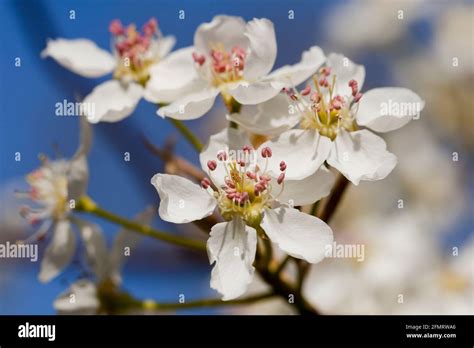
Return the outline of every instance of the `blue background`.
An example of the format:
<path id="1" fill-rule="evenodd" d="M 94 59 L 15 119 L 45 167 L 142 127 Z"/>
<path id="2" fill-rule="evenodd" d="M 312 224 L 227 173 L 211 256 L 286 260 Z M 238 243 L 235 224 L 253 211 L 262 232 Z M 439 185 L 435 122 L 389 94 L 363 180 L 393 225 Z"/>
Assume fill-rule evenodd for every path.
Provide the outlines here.
<path id="1" fill-rule="evenodd" d="M 249 20 L 255 17 L 266 17 L 274 22 L 279 48 L 276 67 L 298 61 L 303 50 L 315 44 L 325 47 L 326 36 L 320 20 L 330 7 L 338 5 L 338 1 L 171 1 L 94 0 L 72 1 L 0 1 L 0 22 L 2 35 L 0 102 L 0 184 L 11 182 L 19 183 L 23 176 L 38 166 L 38 153 L 42 152 L 52 157 L 54 142 L 66 157 L 72 155 L 77 147 L 78 133 L 78 119 L 73 117 L 56 117 L 54 104 L 65 99 L 71 101 L 86 95 L 95 85 L 106 79 L 91 79 L 83 78 L 63 68 L 52 59 L 40 59 L 40 52 L 44 49 L 47 38 L 90 38 L 103 48 L 110 48 L 109 22 L 117 17 L 125 24 L 133 22 L 140 26 L 152 16 L 158 19 L 161 30 L 165 35 L 172 34 L 177 38 L 176 48 L 192 45 L 194 31 L 200 23 L 210 21 L 215 14 L 239 15 Z M 118 123 L 94 126 L 94 144 L 89 158 L 90 174 L 89 193 L 102 207 L 130 218 L 149 204 L 158 204 L 158 197 L 148 180 L 156 173 L 162 170 L 162 162 L 143 147 L 142 135 L 161 146 L 168 136 L 177 133 L 169 122 L 156 116 L 154 106 L 142 101 L 133 116 Z M 217 295 L 209 287 L 210 268 L 206 256 L 164 245 L 158 241 L 147 240 L 126 266 L 124 272 L 125 287 L 138 297 L 176 301 L 179 294 L 184 293 L 187 299 Z M 79 258 L 65 273 L 50 283 L 43 286 L 36 279 L 39 263 L 15 263 L 13 268 L 0 267 L 0 310 L 0 314 L 53 314 L 52 302 L 59 293 L 78 276 L 82 268 Z M 365 88 L 390 84 L 392 78 L 389 66 L 392 58 L 388 53 L 358 52 L 352 59 L 368 66 Z M 422 50 L 430 41 L 432 24 L 428 18 L 415 22 L 409 32 Z M 204 118 L 187 123 L 203 138 L 218 130 L 212 127 L 209 119 Z M 176 151 L 197 163 L 194 151 L 183 139 L 179 139 Z M 118 227 L 99 221 L 110 240 Z M 175 227 L 156 219 L 154 225 L 158 228 L 176 232 Z M 22 152 L 22 161 L 16 163 L 13 159 L 15 152 Z M 131 162 L 123 161 L 123 152 L 131 152 Z M 14 67 L 15 57 L 21 57 L 21 68 Z M 466 225 L 473 225 L 470 218 L 459 227 L 464 232 Z M 180 10 L 185 10 L 185 20 L 179 20 L 178 14 Z M 295 20 L 288 20 L 289 9 L 295 12 Z M 214 312 L 207 309 L 184 312 L 187 313 Z M 69 10 L 75 10 L 75 19 L 69 19 Z"/>

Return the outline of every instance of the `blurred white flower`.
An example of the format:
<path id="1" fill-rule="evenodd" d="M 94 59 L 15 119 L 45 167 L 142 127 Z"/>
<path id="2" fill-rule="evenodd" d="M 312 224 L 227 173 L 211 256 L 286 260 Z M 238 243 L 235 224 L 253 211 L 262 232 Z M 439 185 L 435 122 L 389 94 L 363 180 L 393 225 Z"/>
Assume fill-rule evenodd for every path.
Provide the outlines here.
<path id="1" fill-rule="evenodd" d="M 363 261 L 359 262 L 353 258 L 342 258 L 326 259 L 316 267 L 312 267 L 304 286 L 304 293 L 311 302 L 325 314 L 392 314 L 403 309 L 409 310 L 414 301 L 410 295 L 416 286 L 416 282 L 427 273 L 441 265 L 438 247 L 429 232 L 425 230 L 413 214 L 409 213 L 402 216 L 398 216 L 379 218 L 360 218 L 352 221 L 343 233 L 337 235 L 337 242 L 345 244 L 357 243 L 365 245 L 365 256 Z"/>
<path id="2" fill-rule="evenodd" d="M 389 1 L 367 0 L 361 1 L 355 0 L 334 6 L 333 10 L 324 18 L 323 24 L 329 40 L 333 45 L 347 49 L 377 48 L 390 45 L 398 41 L 403 38 L 412 23 L 422 15 L 422 10 L 427 2 L 422 0 L 408 1 Z"/>
<path id="3" fill-rule="evenodd" d="M 54 308 L 61 314 L 96 314 L 100 312 L 101 308 L 100 294 L 102 291 L 111 292 L 120 287 L 122 282 L 121 271 L 126 256 L 130 255 L 131 250 L 142 240 L 143 236 L 137 233 L 122 229 L 117 233 L 110 251 L 107 249 L 106 242 L 99 227 L 82 221 L 81 234 L 85 242 L 86 250 L 87 263 L 94 275 L 94 279 L 81 279 L 75 282 L 64 292 L 58 296 L 54 302 Z M 155 215 L 154 208 L 149 207 L 143 212 L 136 216 L 135 220 L 142 224 L 149 224 Z"/>
<path id="4" fill-rule="evenodd" d="M 290 66 L 285 66 L 270 73 L 276 59 L 277 47 L 273 24 L 267 19 L 254 19 L 246 23 L 241 17 L 225 16 L 216 16 L 210 23 L 201 24 L 194 35 L 194 46 L 183 48 L 171 54 L 162 64 L 155 67 L 144 98 L 155 103 L 172 103 L 158 110 L 158 115 L 182 120 L 195 119 L 203 115 L 213 106 L 215 99 L 220 92 L 226 103 L 231 103 L 233 99 L 242 104 L 257 104 L 276 96 L 291 78 L 296 85 L 308 78 L 324 62 L 324 56 L 320 48 L 314 46 L 304 52 L 300 63 Z"/>
<path id="5" fill-rule="evenodd" d="M 47 46 L 42 53 L 42 57 L 51 57 L 64 67 L 84 77 L 95 78 L 114 72 L 113 79 L 98 85 L 82 102 L 95 105 L 95 109 L 86 112 L 89 122 L 96 123 L 101 121 L 110 122 L 117 122 L 128 116 L 133 112 L 148 86 L 148 81 L 153 73 L 152 67 L 159 65 L 161 61 L 171 50 L 175 42 L 174 37 L 170 36 L 162 37 L 155 19 L 150 19 L 143 27 L 143 33 L 138 32 L 133 24 L 124 28 L 119 20 L 112 21 L 109 29 L 114 39 L 113 55 L 102 49 L 93 42 L 87 39 L 79 39 L 69 40 L 61 38 L 47 41 Z"/>
<path id="6" fill-rule="evenodd" d="M 27 181 L 32 188 L 27 192 L 17 192 L 18 198 L 27 198 L 33 200 L 34 206 L 22 206 L 20 213 L 32 224 L 41 223 L 39 230 L 27 240 L 39 240 L 44 238 L 49 230 L 53 229 L 53 236 L 42 261 L 39 280 L 43 282 L 47 282 L 59 274 L 62 270 L 71 260 L 74 254 L 76 245 L 76 239 L 72 229 L 70 212 L 74 208 L 76 200 L 86 192 L 88 181 L 87 155 L 91 142 L 91 132 L 90 125 L 84 120 L 81 124 L 81 141 L 80 146 L 73 157 L 69 160 L 62 159 L 51 161 L 42 156 L 42 166 L 27 176 Z"/>
<path id="7" fill-rule="evenodd" d="M 365 77 L 365 70 L 363 66 L 355 64 L 340 54 L 329 54 L 325 65 L 313 78 L 313 88 L 309 83 L 300 93 L 294 89 L 285 91 L 289 100 L 289 106 L 284 107 L 283 94 L 260 105 L 256 117 L 255 110 L 246 109 L 240 114 L 228 115 L 229 119 L 252 131 L 253 128 L 259 132 L 262 128 L 262 124 L 266 124 L 265 133 L 272 134 L 284 131 L 281 135 L 267 142 L 266 146 L 272 147 L 278 156 L 285 157 L 289 165 L 286 178 L 301 179 L 313 174 L 325 161 L 337 169 L 348 179 L 357 186 L 361 180 L 375 181 L 385 178 L 393 169 L 397 162 L 396 156 L 387 151 L 384 140 L 367 129 L 360 129 L 360 125 L 377 132 L 386 132 L 398 129 L 406 124 L 423 109 L 424 103 L 417 94 L 408 89 L 392 87 L 378 88 L 370 90 L 363 95 L 360 91 Z M 273 158 L 269 160 L 269 172 L 274 174 L 279 165 Z M 285 130 L 298 124 L 301 129 Z"/>
<path id="8" fill-rule="evenodd" d="M 255 257 L 257 242 L 257 233 L 266 235 L 284 251 L 290 255 L 315 264 L 324 258 L 325 245 L 332 243 L 332 231 L 323 221 L 284 204 L 290 201 L 291 205 L 310 204 L 328 194 L 334 181 L 332 174 L 324 168 L 308 179 L 299 181 L 285 181 L 285 173 L 287 165 L 282 157 L 280 160 L 280 174 L 272 177 L 266 170 L 269 160 L 273 157 L 271 149 L 265 146 L 261 147 L 255 151 L 249 146 L 250 142 L 244 132 L 230 128 L 211 137 L 210 142 L 201 154 L 200 159 L 203 170 L 207 171 L 210 176 L 202 181 L 201 187 L 179 176 L 163 174 L 156 174 L 151 181 L 157 190 L 161 199 L 159 211 L 161 219 L 175 223 L 185 223 L 202 219 L 212 214 L 216 207 L 226 221 L 213 225 L 207 245 L 210 262 L 215 264 L 211 276 L 211 287 L 223 294 L 223 300 L 230 300 L 243 294 L 252 280 L 254 269 L 252 265 Z"/>

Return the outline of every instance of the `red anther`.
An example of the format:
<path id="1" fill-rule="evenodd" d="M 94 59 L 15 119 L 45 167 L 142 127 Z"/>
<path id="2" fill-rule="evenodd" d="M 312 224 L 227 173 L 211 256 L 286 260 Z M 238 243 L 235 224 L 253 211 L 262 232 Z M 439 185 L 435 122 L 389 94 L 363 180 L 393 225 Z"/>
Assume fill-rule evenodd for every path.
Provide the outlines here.
<path id="1" fill-rule="evenodd" d="M 289 95 L 291 100 L 295 101 L 299 99 L 298 98 L 297 95 L 293 93 L 294 94 L 291 94 Z"/>
<path id="2" fill-rule="evenodd" d="M 158 23 L 156 19 L 155 18 L 151 18 L 148 22 L 144 24 L 143 29 L 143 31 L 145 35 L 150 37 L 157 31 L 158 27 Z"/>
<path id="3" fill-rule="evenodd" d="M 316 103 L 319 103 L 321 99 L 321 96 L 317 93 L 315 91 L 315 93 L 311 95 L 311 100 Z"/>
<path id="4" fill-rule="evenodd" d="M 285 171 L 287 167 L 286 163 L 283 161 L 281 161 L 280 164 L 280 171 Z"/>
<path id="5" fill-rule="evenodd" d="M 256 178 L 256 174 L 253 172 L 248 171 L 247 170 L 246 175 L 249 179 L 255 180 Z"/>
<path id="6" fill-rule="evenodd" d="M 352 87 L 356 87 L 357 89 L 358 83 L 356 80 L 352 79 L 348 82 L 348 87 L 349 85 L 352 89 Z"/>
<path id="7" fill-rule="evenodd" d="M 359 92 L 355 95 L 354 100 L 355 103 L 359 102 L 359 101 L 363 95 L 363 94 Z"/>
<path id="8" fill-rule="evenodd" d="M 235 185 L 233 181 L 229 179 L 225 179 L 225 184 L 230 188 L 235 188 Z"/>
<path id="9" fill-rule="evenodd" d="M 260 178 L 261 182 L 265 183 L 265 184 L 271 181 L 271 178 L 267 175 L 264 174 L 260 176 Z"/>
<path id="10" fill-rule="evenodd" d="M 193 59 L 198 65 L 202 66 L 204 64 L 205 60 L 205 56 L 203 55 L 199 55 L 198 53 L 194 52 L 192 54 Z"/>
<path id="11" fill-rule="evenodd" d="M 258 183 L 254 186 L 255 193 L 256 192 L 258 192 L 259 193 L 265 190 L 265 186 L 260 182 Z"/>
<path id="12" fill-rule="evenodd" d="M 330 67 L 324 67 L 320 69 L 320 73 L 325 76 L 329 76 L 331 72 L 332 68 Z"/>
<path id="13" fill-rule="evenodd" d="M 277 180 L 277 182 L 279 185 L 284 181 L 285 177 L 285 172 L 282 172 L 279 176 Z"/>
<path id="14" fill-rule="evenodd" d="M 219 62 L 224 59 L 224 54 L 221 52 L 213 49 L 212 51 L 211 49 L 211 55 L 213 59 L 217 62 Z"/>
<path id="15" fill-rule="evenodd" d="M 245 167 L 246 165 L 245 161 L 243 160 L 239 160 L 238 163 L 241 167 Z"/>
<path id="16" fill-rule="evenodd" d="M 249 201 L 249 196 L 247 192 L 242 192 L 239 197 L 239 203 L 242 204 L 246 202 L 248 199 Z"/>
<path id="17" fill-rule="evenodd" d="M 232 200 L 233 199 L 236 197 L 237 193 L 235 192 L 231 192 L 226 195 L 227 198 Z"/>
<path id="18" fill-rule="evenodd" d="M 250 153 L 252 149 L 249 145 L 244 145 L 242 149 L 243 152 L 246 153 L 244 152 Z"/>
<path id="19" fill-rule="evenodd" d="M 323 87 L 327 87 L 328 86 L 328 82 L 326 78 L 321 78 L 319 81 L 319 85 Z"/>
<path id="20" fill-rule="evenodd" d="M 226 152 L 222 150 L 217 153 L 217 157 L 219 161 L 226 161 L 227 159 L 227 154 Z"/>
<path id="21" fill-rule="evenodd" d="M 244 49 L 239 46 L 234 46 L 231 51 L 232 53 L 241 59 L 245 58 L 246 53 Z"/>
<path id="22" fill-rule="evenodd" d="M 341 102 L 337 100 L 333 100 L 331 105 L 334 109 L 339 110 L 341 109 L 342 105 L 342 103 Z"/>
<path id="23" fill-rule="evenodd" d="M 207 189 L 211 184 L 210 180 L 208 179 L 210 178 L 205 177 L 203 180 L 202 178 L 201 185 L 204 189 Z"/>
<path id="24" fill-rule="evenodd" d="M 306 96 L 310 94 L 311 92 L 311 86 L 308 84 L 300 93 L 304 96 Z"/>
<path id="25" fill-rule="evenodd" d="M 209 160 L 207 163 L 208 168 L 212 171 L 214 171 L 216 169 L 217 165 L 216 161 L 212 160 Z"/>
<path id="26" fill-rule="evenodd" d="M 261 154 L 263 158 L 268 158 L 272 156 L 272 151 L 269 147 L 265 147 L 261 150 Z"/>
<path id="27" fill-rule="evenodd" d="M 122 35 L 124 34 L 124 30 L 121 21 L 118 19 L 116 19 L 112 21 L 109 26 L 109 31 L 115 36 Z"/>

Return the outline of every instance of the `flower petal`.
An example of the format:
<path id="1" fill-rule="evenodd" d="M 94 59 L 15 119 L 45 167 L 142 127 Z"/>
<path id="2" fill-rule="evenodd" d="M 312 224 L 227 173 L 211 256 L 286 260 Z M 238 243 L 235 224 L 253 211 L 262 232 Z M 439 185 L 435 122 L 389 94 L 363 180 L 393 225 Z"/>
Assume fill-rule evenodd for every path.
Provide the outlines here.
<path id="1" fill-rule="evenodd" d="M 169 222 L 178 223 L 185 223 L 190 222 L 204 218 L 212 214 L 217 204 L 215 199 L 206 191 L 198 185 L 180 176 L 164 174 L 156 174 L 151 180 L 152 185 L 156 187 L 161 200 L 159 210 L 159 214 L 162 219 Z"/>
<path id="2" fill-rule="evenodd" d="M 232 97 L 240 103 L 246 105 L 253 105 L 257 104 L 262 103 L 274 97 L 281 91 L 284 86 L 283 82 L 277 81 L 260 81 L 255 83 L 242 82 L 229 87 L 228 92 Z"/>
<path id="3" fill-rule="evenodd" d="M 211 172 L 213 182 L 218 186 L 223 185 L 226 174 L 225 164 L 217 159 L 217 154 L 221 151 L 225 151 L 228 155 L 228 159 L 236 159 L 230 157 L 235 157 L 237 151 L 242 149 L 246 145 L 251 146 L 251 142 L 247 135 L 244 131 L 231 128 L 225 128 L 220 132 L 209 137 L 209 141 L 201 152 L 199 157 L 202 169 L 206 172 L 208 172 L 207 162 L 210 160 L 214 160 L 218 164 L 215 170 Z"/>
<path id="4" fill-rule="evenodd" d="M 332 53 L 328 55 L 326 63 L 327 66 L 332 68 L 331 74 L 336 76 L 336 85 L 332 95 L 336 95 L 338 94 L 345 97 L 351 96 L 352 90 L 348 85 L 349 81 L 353 79 L 358 82 L 359 91 L 362 89 L 365 78 L 365 69 L 363 65 L 356 64 L 343 55 L 339 54 Z"/>
<path id="5" fill-rule="evenodd" d="M 286 86 L 297 86 L 310 78 L 325 61 L 325 56 L 321 48 L 317 46 L 313 46 L 308 50 L 304 51 L 300 62 L 293 65 L 286 65 L 276 70 L 268 75 L 268 79 L 278 80 L 284 82 Z"/>
<path id="6" fill-rule="evenodd" d="M 161 61 L 154 65 L 150 69 L 150 78 L 147 82 L 144 97 L 148 101 L 155 103 L 169 103 L 190 93 L 197 92 L 203 88 L 203 82 L 197 73 L 194 62 L 192 58 L 192 53 L 196 50 L 192 46 L 177 50 Z"/>
<path id="7" fill-rule="evenodd" d="M 96 285 L 90 281 L 85 279 L 81 279 L 72 284 L 68 289 L 57 297 L 54 302 L 53 305 L 58 314 L 65 315 L 88 315 L 97 314 L 100 304 L 98 297 Z"/>
<path id="8" fill-rule="evenodd" d="M 393 169 L 397 162 L 396 156 L 386 150 L 386 144 L 384 140 L 378 136 L 367 130 L 362 130 L 348 133 L 342 129 L 335 140 L 327 161 L 330 165 L 334 167 L 350 180 L 353 184 L 358 185 L 361 180 L 373 181 L 385 178 Z"/>
<path id="9" fill-rule="evenodd" d="M 175 101 L 168 105 L 160 108 L 157 112 L 158 115 L 162 117 L 168 117 L 180 120 L 188 120 L 195 119 L 200 117 L 210 110 L 214 103 L 216 97 L 219 93 L 218 89 L 211 88 L 207 88 L 197 92 L 193 93 Z"/>
<path id="10" fill-rule="evenodd" d="M 219 15 L 214 17 L 211 22 L 201 24 L 196 30 L 194 38 L 194 47 L 199 53 L 208 55 L 213 47 L 217 44 L 223 44 L 225 51 L 230 51 L 234 46 L 238 46 L 244 49 L 247 49 L 249 43 L 247 38 L 244 34 L 246 29 L 246 23 L 241 17 L 231 16 Z"/>
<path id="11" fill-rule="evenodd" d="M 267 19 L 264 18 L 260 19 L 254 19 L 248 22 L 246 26 L 245 35 L 249 41 L 249 53 L 246 59 L 243 73 L 244 78 L 249 81 L 253 81 L 268 74 L 271 70 L 276 60 L 277 46 L 273 22 Z"/>
<path id="12" fill-rule="evenodd" d="M 324 258 L 326 245 L 331 245 L 333 241 L 333 233 L 330 227 L 323 221 L 313 216 L 301 212 L 296 209 L 283 206 L 273 209 L 266 209 L 264 215 L 261 225 L 270 239 L 279 246 L 279 248 L 294 257 L 305 260 L 311 263 L 316 263 L 320 261 Z"/>
<path id="13" fill-rule="evenodd" d="M 424 102 L 417 94 L 410 90 L 404 88 L 386 87 L 373 89 L 363 94 L 358 106 L 356 119 L 358 124 L 365 126 L 377 132 L 387 132 L 400 128 L 409 122 L 413 117 L 417 116 L 424 106 Z"/>
<path id="14" fill-rule="evenodd" d="M 84 100 L 85 105 L 93 105 L 93 111 L 86 112 L 86 115 L 90 123 L 107 122 L 117 122 L 132 114 L 143 95 L 143 89 L 139 84 L 131 83 L 127 86 L 122 85 L 118 80 L 109 80 L 97 86 L 93 90 Z"/>
<path id="15" fill-rule="evenodd" d="M 246 226 L 241 218 L 235 218 L 229 222 L 218 223 L 212 227 L 209 239 L 207 243 L 207 248 L 209 259 L 211 264 L 215 263 L 211 275 L 211 287 L 223 295 L 223 300 L 231 300 L 243 294 L 252 280 L 254 271 L 253 263 L 255 258 L 257 241 L 256 231 L 253 227 Z"/>
<path id="16" fill-rule="evenodd" d="M 164 36 L 157 40 L 156 45 L 156 51 L 161 60 L 162 59 L 170 53 L 176 42 L 176 38 L 174 36 L 170 35 L 168 36 Z"/>
<path id="17" fill-rule="evenodd" d="M 334 175 L 324 166 L 321 166 L 315 173 L 301 180 L 284 180 L 284 188 L 282 192 L 278 197 L 279 202 L 293 206 L 305 205 L 314 203 L 329 194 L 333 186 L 335 179 Z M 272 187 L 276 188 L 277 184 L 276 179 L 272 177 Z"/>
<path id="18" fill-rule="evenodd" d="M 88 158 L 84 155 L 77 157 L 72 159 L 68 164 L 67 176 L 68 188 L 68 195 L 69 199 L 74 199 L 76 200 L 86 193 L 88 183 L 89 175 L 87 159 Z"/>
<path id="19" fill-rule="evenodd" d="M 41 56 L 44 58 L 49 56 L 56 60 L 62 66 L 82 76 L 92 78 L 99 77 L 112 72 L 115 67 L 116 63 L 113 56 L 109 52 L 98 47 L 93 41 L 85 39 L 79 39 L 69 40 L 60 38 L 55 40 L 48 40 L 46 48 L 42 51 Z"/>
<path id="20" fill-rule="evenodd" d="M 144 237 L 144 236 L 135 232 L 122 228 L 117 233 L 110 252 L 108 275 L 115 285 L 119 286 L 122 282 L 121 271 L 123 265 L 125 261 L 125 258 L 132 255 L 132 251 Z M 154 207 L 149 207 L 134 218 L 135 221 L 143 225 L 149 225 L 156 214 Z"/>
<path id="21" fill-rule="evenodd" d="M 59 220 L 56 224 L 52 239 L 46 251 L 42 261 L 39 276 L 39 280 L 44 283 L 48 282 L 59 274 L 70 262 L 75 252 L 76 238 L 71 228 L 70 220 Z"/>
<path id="22" fill-rule="evenodd" d="M 331 142 L 329 138 L 319 135 L 318 131 L 312 130 L 294 129 L 283 133 L 278 137 L 266 142 L 258 148 L 261 149 L 266 146 L 270 147 L 273 153 L 272 157 L 268 158 L 268 171 L 271 176 L 278 177 L 280 173 L 280 162 L 285 161 L 287 165 L 286 174 L 286 179 L 292 180 L 305 178 L 315 173 L 318 168 L 323 164 L 329 154 L 331 147 Z"/>
<path id="23" fill-rule="evenodd" d="M 290 108 L 287 95 L 280 93 L 277 96 L 263 103 L 253 106 L 248 105 L 243 107 L 240 113 L 235 113 L 227 116 L 227 119 L 236 123 L 246 130 L 256 134 L 271 136 L 276 136 L 294 127 L 300 120 L 300 115 L 291 108 Z"/>
<path id="24" fill-rule="evenodd" d="M 87 221 L 76 218 L 75 222 L 79 229 L 80 235 L 84 244 L 88 263 L 99 281 L 105 278 L 108 269 L 108 253 L 105 239 L 99 226 L 91 223 Z"/>

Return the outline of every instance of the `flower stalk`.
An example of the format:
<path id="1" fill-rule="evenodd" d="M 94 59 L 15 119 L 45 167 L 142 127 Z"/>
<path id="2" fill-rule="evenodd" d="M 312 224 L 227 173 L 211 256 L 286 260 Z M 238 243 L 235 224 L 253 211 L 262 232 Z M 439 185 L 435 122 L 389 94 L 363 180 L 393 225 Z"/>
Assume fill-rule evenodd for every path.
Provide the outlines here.
<path id="1" fill-rule="evenodd" d="M 76 204 L 76 211 L 88 213 L 122 226 L 123 227 L 141 234 L 147 236 L 172 244 L 192 249 L 204 251 L 206 250 L 206 246 L 204 242 L 173 235 L 169 233 L 163 232 L 155 229 L 150 226 L 141 224 L 127 219 L 115 214 L 101 208 L 87 196 L 82 196 Z"/>

